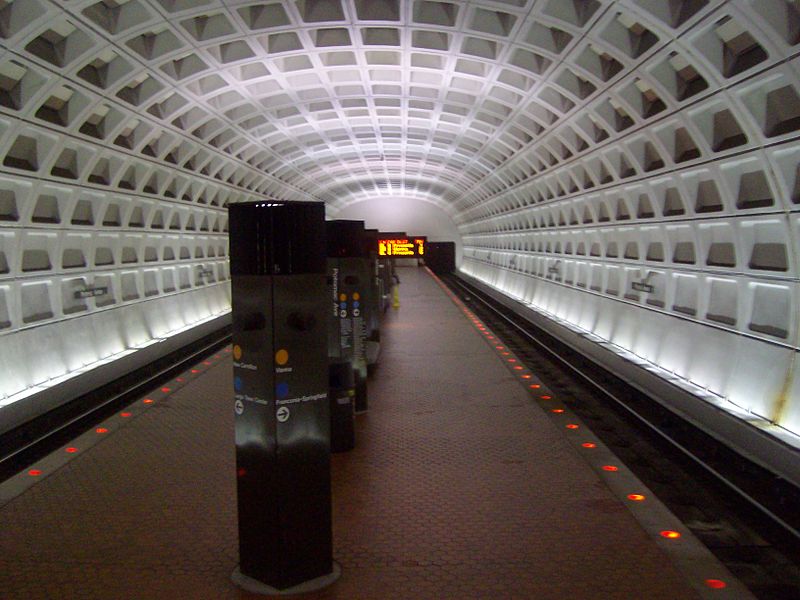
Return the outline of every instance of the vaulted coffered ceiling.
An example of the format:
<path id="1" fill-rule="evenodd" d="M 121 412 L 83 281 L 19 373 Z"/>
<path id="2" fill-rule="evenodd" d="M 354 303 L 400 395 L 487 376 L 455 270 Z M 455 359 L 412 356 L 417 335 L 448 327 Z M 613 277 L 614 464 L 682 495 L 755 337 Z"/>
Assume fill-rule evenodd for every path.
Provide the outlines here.
<path id="1" fill-rule="evenodd" d="M 115 0 L 54 2 L 30 0 L 4 3 L 3 33 L 13 57 L 3 66 L 4 87 L 10 103 L 31 116 L 179 167 L 210 172 L 266 195 L 316 198 L 335 206 L 374 195 L 419 196 L 440 204 L 452 213 L 473 207 L 563 162 L 604 147 L 662 111 L 671 111 L 689 98 L 714 91 L 719 82 L 772 55 L 790 39 L 749 34 L 751 2 L 676 1 L 520 0 L 469 2 L 374 0 L 305 0 L 274 2 L 203 0 Z M 615 154 L 585 166 L 582 176 L 597 183 L 628 168 L 645 172 L 659 150 L 641 142 L 641 165 Z M 798 11 L 792 3 L 769 0 L 775 11 L 762 12 L 763 20 L 791 38 Z M 683 128 L 666 144 L 691 150 L 701 143 Z M 724 14 L 714 15 L 714 8 L 727 4 Z"/>

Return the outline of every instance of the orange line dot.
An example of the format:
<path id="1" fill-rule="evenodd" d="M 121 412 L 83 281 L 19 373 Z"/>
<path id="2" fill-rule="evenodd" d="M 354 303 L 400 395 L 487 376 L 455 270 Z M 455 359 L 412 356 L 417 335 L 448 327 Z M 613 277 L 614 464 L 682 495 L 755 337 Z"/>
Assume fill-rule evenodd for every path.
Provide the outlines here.
<path id="1" fill-rule="evenodd" d="M 679 532 L 670 530 L 660 531 L 660 536 L 670 539 L 676 539 L 681 537 L 681 534 Z"/>

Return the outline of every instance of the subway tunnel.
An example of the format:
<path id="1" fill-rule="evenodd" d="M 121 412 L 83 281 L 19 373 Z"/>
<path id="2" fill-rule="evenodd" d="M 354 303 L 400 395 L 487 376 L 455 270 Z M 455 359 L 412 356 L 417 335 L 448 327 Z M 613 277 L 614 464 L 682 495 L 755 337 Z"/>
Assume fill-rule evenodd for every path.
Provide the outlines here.
<path id="1" fill-rule="evenodd" d="M 304 0 L 280 2 L 181 0 L 15 1 L 0 9 L 0 156 L 0 420 L 3 432 L 53 407 L 69 394 L 108 379 L 228 321 L 230 303 L 226 208 L 232 203 L 265 199 L 324 201 L 328 218 L 358 218 L 370 226 L 455 241 L 460 271 L 596 343 L 686 388 L 701 403 L 710 403 L 783 440 L 800 433 L 797 282 L 800 185 L 798 50 L 800 17 L 796 2 L 682 0 L 449 2 L 430 0 Z"/>
<path id="2" fill-rule="evenodd" d="M 243 202 L 316 202 L 324 205 L 326 220 L 362 220 L 366 227 L 455 243 L 456 274 L 519 318 L 531 322 L 790 484 L 800 487 L 800 284 L 800 3 L 787 0 L 0 0 L 0 438 L 13 436 L 74 401 L 186 348 L 230 330 L 232 302 L 228 207 Z M 403 285 L 429 301 L 436 287 L 417 272 Z M 437 343 L 435 320 L 406 308 L 431 329 L 418 337 Z M 411 323 L 395 328 L 395 339 L 411 340 Z M 453 295 L 453 300 L 475 324 L 478 318 Z M 592 507 L 613 512 L 602 498 Z M 514 473 L 516 458 L 501 469 Z"/>

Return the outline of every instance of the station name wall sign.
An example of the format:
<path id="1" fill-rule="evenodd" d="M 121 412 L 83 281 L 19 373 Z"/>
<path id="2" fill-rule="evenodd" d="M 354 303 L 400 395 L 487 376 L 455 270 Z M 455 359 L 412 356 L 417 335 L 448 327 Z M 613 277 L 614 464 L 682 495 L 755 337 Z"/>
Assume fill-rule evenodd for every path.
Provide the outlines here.
<path id="1" fill-rule="evenodd" d="M 418 258 L 424 257 L 425 253 L 426 237 L 396 237 L 394 238 L 378 238 L 378 255 L 385 257 L 395 257 Z"/>
<path id="2" fill-rule="evenodd" d="M 84 289 L 74 291 L 74 298 L 79 299 L 83 299 L 102 296 L 108 294 L 108 287 L 88 287 Z"/>

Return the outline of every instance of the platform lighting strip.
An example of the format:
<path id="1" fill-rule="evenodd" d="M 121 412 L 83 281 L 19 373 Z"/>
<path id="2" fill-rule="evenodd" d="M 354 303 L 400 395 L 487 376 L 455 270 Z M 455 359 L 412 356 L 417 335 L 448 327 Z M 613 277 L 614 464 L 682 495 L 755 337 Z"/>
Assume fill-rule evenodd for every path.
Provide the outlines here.
<path id="1" fill-rule="evenodd" d="M 193 322 L 176 328 L 163 335 L 146 339 L 140 343 L 130 344 L 125 348 L 93 361 L 85 361 L 81 367 L 50 376 L 45 380 L 17 392 L 7 395 L 0 389 L 0 407 L 6 406 L 63 383 L 70 379 L 86 373 L 101 366 L 121 359 L 147 347 L 166 341 L 170 338 L 218 318 L 230 312 L 230 308 L 213 314 Z"/>
<path id="2" fill-rule="evenodd" d="M 138 399 L 123 409 L 69 442 L 68 444 L 46 456 L 19 473 L 0 483 L 0 509 L 6 504 L 63 467 L 72 460 L 146 412 L 151 407 L 168 401 L 172 395 L 202 375 L 221 361 L 231 352 L 232 347 L 228 346 L 188 369 L 175 378 L 145 396 Z"/>
<path id="3" fill-rule="evenodd" d="M 704 598 L 732 598 L 738 600 L 753 596 L 711 553 L 599 439 L 590 430 L 585 424 L 537 378 L 467 306 L 426 266 L 428 272 L 451 300 L 457 305 L 475 328 L 519 381 L 524 384 L 534 400 L 579 450 L 580 454 L 616 496 L 623 501 L 639 523 L 663 550 L 670 556 L 681 571 L 688 576 L 690 585 Z"/>
<path id="4" fill-rule="evenodd" d="M 724 396 L 679 375 L 674 371 L 658 364 L 577 324 L 546 310 L 532 302 L 525 300 L 505 289 L 499 290 L 522 304 L 527 308 L 614 353 L 624 359 L 654 374 L 670 383 L 726 412 L 775 437 L 792 447 L 800 449 L 800 435 L 778 423 L 774 422 L 745 406 L 740 405 L 728 396 Z M 486 285 L 491 285 L 487 280 L 471 275 Z"/>

